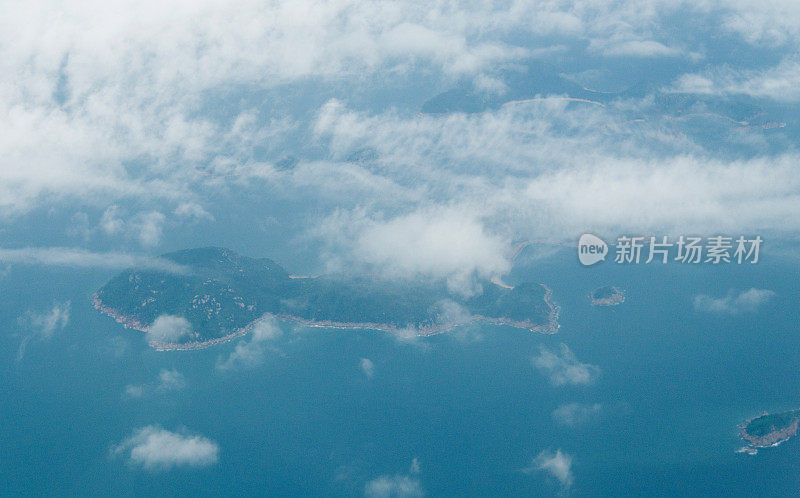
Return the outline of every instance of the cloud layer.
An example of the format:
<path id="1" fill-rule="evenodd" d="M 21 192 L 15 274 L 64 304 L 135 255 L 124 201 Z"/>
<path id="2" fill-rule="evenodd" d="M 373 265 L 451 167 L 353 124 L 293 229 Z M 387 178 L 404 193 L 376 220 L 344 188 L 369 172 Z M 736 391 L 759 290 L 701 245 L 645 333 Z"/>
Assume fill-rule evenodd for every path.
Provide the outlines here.
<path id="1" fill-rule="evenodd" d="M 586 231 L 612 236 L 622 233 L 799 232 L 800 182 L 794 168 L 800 158 L 791 147 L 771 147 L 794 135 L 735 128 L 718 141 L 693 135 L 687 116 L 664 114 L 656 104 L 655 89 L 798 103 L 800 10 L 789 0 L 760 5 L 742 1 L 546 2 L 515 0 L 507 4 L 369 0 L 302 0 L 289 4 L 204 0 L 167 6 L 116 1 L 100 6 L 90 1 L 20 5 L 4 13 L 7 27 L 0 35 L 0 72 L 16 76 L 0 84 L 0 179 L 0 221 L 14 220 L 38 209 L 78 205 L 83 235 L 152 249 L 170 237 L 170 228 L 194 219 L 214 224 L 219 214 L 208 206 L 209 199 L 268 191 L 277 200 L 313 199 L 315 208 L 296 224 L 298 232 L 322 244 L 321 258 L 331 269 L 352 268 L 387 274 L 446 279 L 452 288 L 467 293 L 475 276 L 491 277 L 508 271 L 512 243 L 523 238 L 567 242 Z M 552 61 L 560 75 L 575 83 L 605 70 L 580 68 L 573 74 L 560 66 L 624 67 L 658 61 L 668 75 L 639 94 L 629 93 L 603 106 L 565 101 L 560 89 L 536 90 L 533 100 L 471 114 L 419 115 L 419 103 L 451 87 L 469 90 L 475 102 L 510 91 L 509 74 L 534 60 Z M 3 250 L 0 260 L 114 267 L 143 262 L 121 254 L 98 255 L 64 248 Z M 748 56 L 727 60 L 715 43 L 733 44 Z M 290 150 L 291 167 L 279 164 Z M 698 21 L 690 25 L 678 21 L 686 15 Z M 623 73 L 617 84 L 630 86 Z"/>

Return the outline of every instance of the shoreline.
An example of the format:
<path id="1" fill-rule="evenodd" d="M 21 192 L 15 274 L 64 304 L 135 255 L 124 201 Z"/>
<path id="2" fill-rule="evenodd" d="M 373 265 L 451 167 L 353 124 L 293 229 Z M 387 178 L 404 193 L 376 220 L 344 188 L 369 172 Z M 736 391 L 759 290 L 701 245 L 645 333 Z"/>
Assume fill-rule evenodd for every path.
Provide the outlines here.
<path id="1" fill-rule="evenodd" d="M 404 331 L 412 331 L 415 336 L 427 337 L 447 332 L 459 326 L 476 323 L 511 327 L 549 335 L 555 334 L 560 328 L 558 321 L 561 308 L 552 298 L 552 290 L 544 284 L 539 284 L 546 290 L 543 299 L 549 309 L 546 324 L 538 324 L 528 321 L 520 321 L 503 318 L 496 318 L 474 315 L 468 320 L 461 322 L 412 328 L 398 327 L 387 324 L 373 323 L 342 322 L 311 320 L 291 315 L 267 313 L 257 318 L 243 327 L 221 337 L 207 340 L 182 343 L 164 343 L 150 340 L 149 345 L 157 351 L 187 351 L 205 349 L 221 343 L 226 343 L 248 334 L 256 324 L 265 319 L 277 319 L 282 321 L 298 323 L 306 327 L 345 330 L 372 330 L 394 334 L 398 334 Z M 110 317 L 127 328 L 147 333 L 149 328 L 137 320 L 130 318 L 103 304 L 96 292 L 92 297 L 93 308 Z"/>

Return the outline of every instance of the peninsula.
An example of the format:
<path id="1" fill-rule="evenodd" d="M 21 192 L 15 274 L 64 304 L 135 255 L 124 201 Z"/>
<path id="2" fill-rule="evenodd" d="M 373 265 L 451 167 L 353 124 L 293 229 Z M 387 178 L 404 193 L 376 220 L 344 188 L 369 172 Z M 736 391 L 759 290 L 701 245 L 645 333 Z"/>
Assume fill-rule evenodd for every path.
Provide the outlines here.
<path id="1" fill-rule="evenodd" d="M 557 332 L 559 307 L 552 301 L 552 292 L 542 284 L 523 283 L 513 287 L 498 285 L 487 280 L 480 281 L 481 293 L 466 297 L 450 292 L 444 281 L 429 282 L 391 281 L 368 277 L 352 277 L 337 275 L 295 278 L 271 259 L 245 257 L 225 248 L 208 247 L 168 253 L 162 256 L 189 271 L 180 273 L 134 268 L 115 276 L 93 295 L 93 307 L 129 328 L 146 332 L 159 317 L 167 316 L 184 318 L 192 329 L 178 340 L 167 342 L 151 339 L 150 345 L 161 350 L 200 349 L 247 334 L 258 320 L 269 317 L 298 322 L 311 327 L 408 331 L 421 335 L 435 334 L 465 323 L 478 321 L 527 329 L 532 331 L 551 334 Z"/>

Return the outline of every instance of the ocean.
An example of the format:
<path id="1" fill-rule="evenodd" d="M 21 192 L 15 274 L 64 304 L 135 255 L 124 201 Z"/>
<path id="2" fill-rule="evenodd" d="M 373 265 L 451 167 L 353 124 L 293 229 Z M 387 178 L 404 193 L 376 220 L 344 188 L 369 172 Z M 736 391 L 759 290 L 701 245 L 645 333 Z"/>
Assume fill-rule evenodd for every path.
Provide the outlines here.
<path id="1" fill-rule="evenodd" d="M 313 329 L 282 323 L 280 336 L 258 344 L 245 339 L 200 351 L 158 352 L 150 349 L 139 332 L 127 330 L 91 308 L 90 295 L 114 273 L 109 271 L 18 266 L 8 268 L 0 280 L 3 298 L 0 305 L 0 495 L 130 495 L 361 496 L 376 479 L 409 484 L 407 491 L 433 496 L 611 496 L 740 495 L 795 496 L 800 490 L 800 438 L 751 456 L 738 453 L 737 424 L 762 412 L 800 408 L 800 355 L 797 305 L 800 289 L 796 262 L 787 257 L 763 255 L 758 265 L 616 265 L 608 261 L 590 269 L 579 266 L 573 251 L 563 250 L 539 259 L 525 253 L 506 282 L 530 280 L 548 284 L 561 308 L 560 331 L 550 336 L 505 327 L 469 325 L 445 334 L 409 341 L 381 332 Z M 206 437 L 219 445 L 218 462 L 204 467 L 145 469 L 114 449 L 137 429 L 148 426 Z M 563 343 L 593 374 L 591 383 L 557 385 L 532 361 L 544 351 L 561 352 Z M 727 313 L 697 311 L 692 302 L 697 294 L 721 297 L 752 288 L 772 290 L 775 296 L 754 311 Z M 70 321 L 47 337 L 33 334 L 32 315 L 69 302 Z M 603 284 L 624 288 L 627 301 L 616 307 L 592 307 L 586 294 Z M 559 451 L 572 459 L 567 479 L 537 468 L 536 457 Z M 560 423 L 553 411 L 570 404 L 593 408 L 573 426 Z M 180 386 L 160 387 L 159 374 L 164 370 L 179 373 Z M 253 354 L 224 365 L 239 347 Z"/>

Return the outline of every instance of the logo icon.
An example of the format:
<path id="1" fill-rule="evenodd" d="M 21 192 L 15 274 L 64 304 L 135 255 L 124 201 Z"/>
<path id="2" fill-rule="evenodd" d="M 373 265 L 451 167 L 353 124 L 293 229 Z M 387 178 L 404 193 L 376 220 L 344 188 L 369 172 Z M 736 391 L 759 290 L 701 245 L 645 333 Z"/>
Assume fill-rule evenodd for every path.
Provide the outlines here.
<path id="1" fill-rule="evenodd" d="M 578 257 L 581 264 L 585 266 L 590 266 L 604 260 L 608 252 L 608 246 L 603 240 L 596 236 L 591 234 L 583 234 L 580 238 L 578 244 Z"/>

